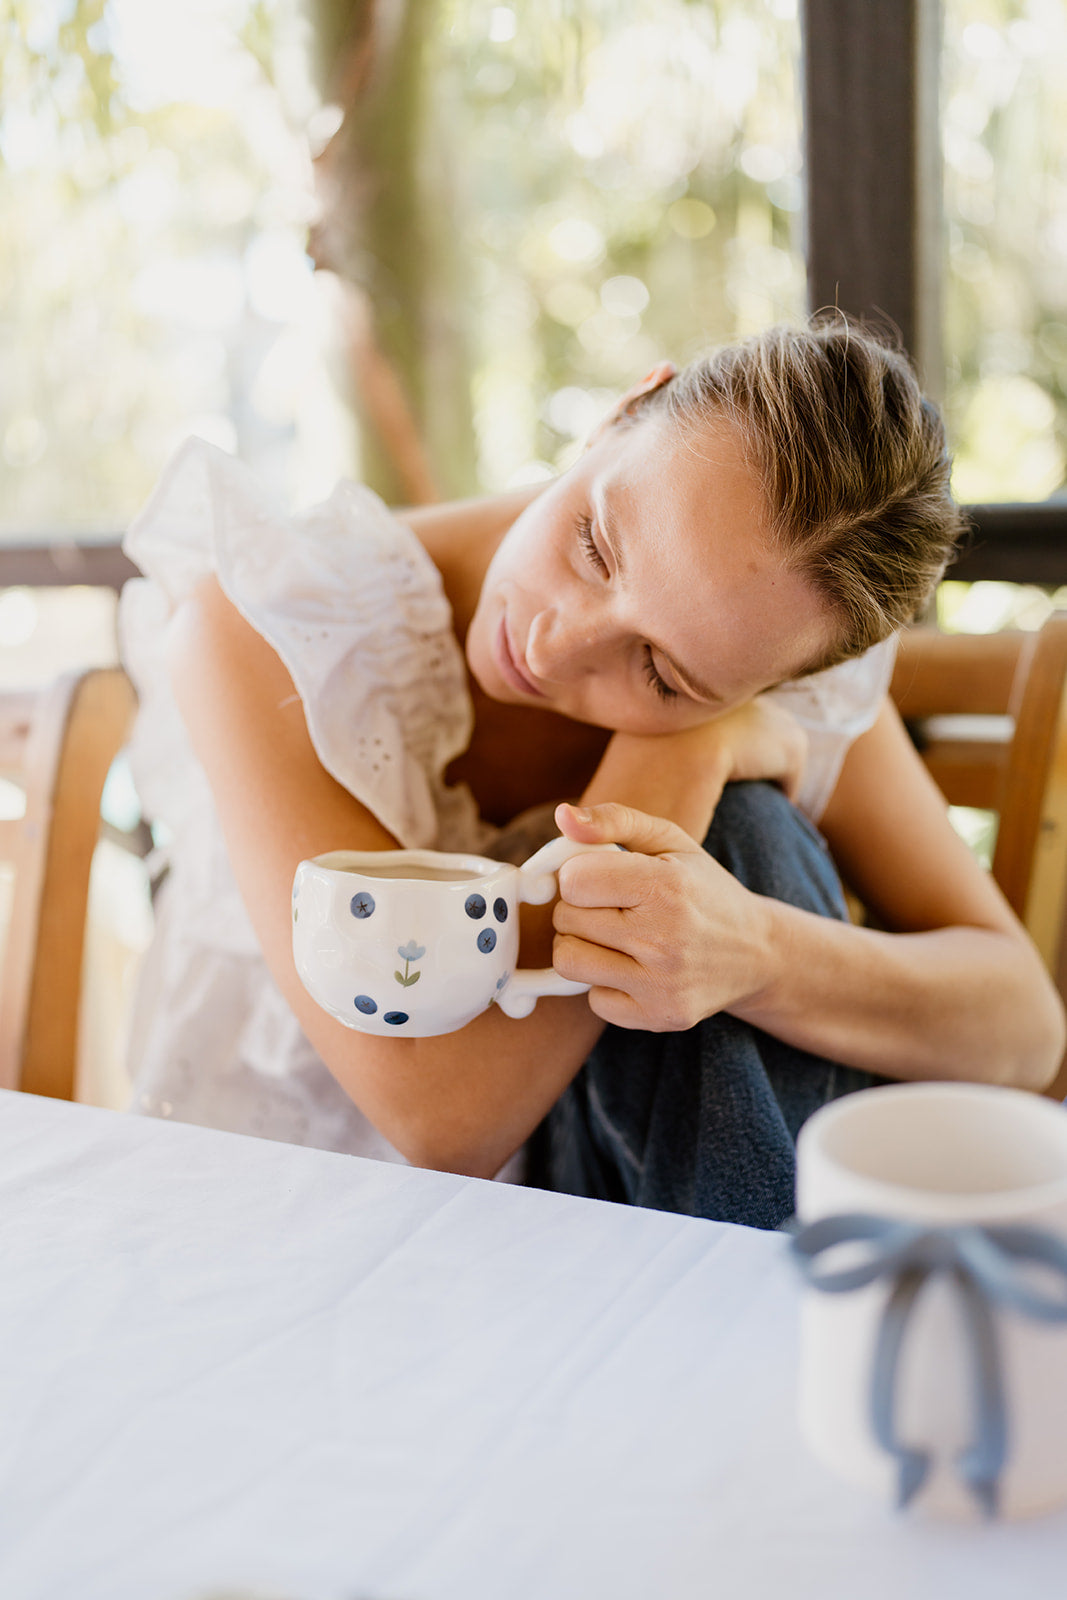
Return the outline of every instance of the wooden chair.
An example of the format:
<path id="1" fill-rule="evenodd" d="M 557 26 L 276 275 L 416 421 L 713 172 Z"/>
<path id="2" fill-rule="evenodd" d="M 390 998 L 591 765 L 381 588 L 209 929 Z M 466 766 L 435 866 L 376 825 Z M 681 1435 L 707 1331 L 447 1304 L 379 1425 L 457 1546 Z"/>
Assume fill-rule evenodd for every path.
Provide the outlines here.
<path id="1" fill-rule="evenodd" d="M 1067 941 L 1064 937 L 1067 906 L 1067 613 L 1055 613 L 1036 632 L 1008 631 L 986 635 L 950 635 L 925 627 L 912 628 L 903 635 L 890 691 L 929 769 L 950 804 L 992 811 L 999 817 L 991 872 L 1033 940 L 1062 994 L 1067 1000 Z M 1067 1092 L 1067 1073 L 1063 1071 L 1049 1092 L 1061 1099 Z"/>
<path id="2" fill-rule="evenodd" d="M 67 674 L 41 689 L 0 691 L 0 775 L 25 796 L 24 815 L 0 819 L 0 857 L 13 875 L 0 989 L 0 1086 L 71 1100 L 75 1094 L 79 1007 L 90 870 L 100 827 L 100 796 L 111 763 L 126 738 L 135 705 L 134 689 L 121 668 L 102 668 Z"/>

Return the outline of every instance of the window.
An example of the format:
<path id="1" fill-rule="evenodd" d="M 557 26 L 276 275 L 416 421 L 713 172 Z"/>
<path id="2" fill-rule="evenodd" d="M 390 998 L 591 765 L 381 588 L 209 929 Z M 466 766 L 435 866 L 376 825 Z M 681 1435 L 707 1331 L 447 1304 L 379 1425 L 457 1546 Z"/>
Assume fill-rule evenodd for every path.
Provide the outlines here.
<path id="1" fill-rule="evenodd" d="M 1067 462 L 1067 10 L 1056 0 L 946 0 L 941 119 L 947 231 L 946 296 L 947 411 L 956 450 L 955 488 L 964 501 L 1039 500 L 1063 492 Z"/>

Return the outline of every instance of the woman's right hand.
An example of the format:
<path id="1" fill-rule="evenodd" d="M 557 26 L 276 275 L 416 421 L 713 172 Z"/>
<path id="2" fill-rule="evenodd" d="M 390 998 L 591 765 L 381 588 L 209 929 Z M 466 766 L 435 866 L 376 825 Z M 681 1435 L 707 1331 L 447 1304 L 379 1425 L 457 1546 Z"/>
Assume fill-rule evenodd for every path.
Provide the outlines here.
<path id="1" fill-rule="evenodd" d="M 574 856 L 559 869 L 560 898 L 554 909 L 553 966 L 561 976 L 589 985 L 588 1004 L 596 1017 L 618 1026 L 660 1033 L 687 1030 L 708 1016 L 751 1001 L 764 985 L 775 961 L 767 900 L 749 891 L 676 824 L 625 805 L 608 803 L 590 807 L 557 806 L 556 821 L 567 838 L 585 843 L 618 843 L 622 851 Z"/>

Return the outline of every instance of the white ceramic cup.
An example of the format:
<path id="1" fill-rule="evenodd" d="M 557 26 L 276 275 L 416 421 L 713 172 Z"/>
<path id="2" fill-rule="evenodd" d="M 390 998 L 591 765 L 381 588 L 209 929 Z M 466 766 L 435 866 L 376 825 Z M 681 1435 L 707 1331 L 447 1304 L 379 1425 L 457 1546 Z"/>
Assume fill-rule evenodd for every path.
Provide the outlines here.
<path id="1" fill-rule="evenodd" d="M 338 1020 L 359 1031 L 389 1037 L 426 1037 L 456 1031 L 495 1003 L 511 1018 L 528 1016 L 540 996 L 586 993 L 589 986 L 563 978 L 553 968 L 517 970 L 520 903 L 545 904 L 556 894 L 556 870 L 575 854 L 619 848 L 612 844 L 588 845 L 560 838 L 551 841 L 520 867 L 474 855 L 415 850 L 328 853 L 299 863 L 293 885 L 293 955 L 299 977 L 313 998 Z"/>
<path id="2" fill-rule="evenodd" d="M 860 1213 L 927 1224 L 1028 1224 L 1067 1237 L 1067 1109 L 1041 1096 L 990 1086 L 926 1083 L 885 1086 L 847 1096 L 822 1108 L 801 1128 L 797 1149 L 797 1213 L 801 1225 L 835 1214 Z M 844 1477 L 895 1500 L 898 1464 L 876 1442 L 869 1419 L 872 1363 L 877 1332 L 892 1285 L 883 1278 L 859 1290 L 835 1294 L 805 1289 L 801 1319 L 800 1421 L 804 1436 L 817 1457 Z M 893 1404 L 897 1438 L 933 1456 L 931 1471 L 915 1502 L 916 1509 L 950 1516 L 975 1517 L 976 1505 L 955 1471 L 955 1458 L 976 1436 L 972 1364 L 958 1296 L 943 1274 L 927 1283 L 914 1306 L 902 1344 Z M 1067 1327 L 997 1307 L 994 1312 L 1008 1416 L 1008 1452 L 1000 1477 L 1000 1515 L 1025 1516 L 1067 1503 Z M 864 1247 L 839 1244 L 834 1268 L 855 1264 Z"/>

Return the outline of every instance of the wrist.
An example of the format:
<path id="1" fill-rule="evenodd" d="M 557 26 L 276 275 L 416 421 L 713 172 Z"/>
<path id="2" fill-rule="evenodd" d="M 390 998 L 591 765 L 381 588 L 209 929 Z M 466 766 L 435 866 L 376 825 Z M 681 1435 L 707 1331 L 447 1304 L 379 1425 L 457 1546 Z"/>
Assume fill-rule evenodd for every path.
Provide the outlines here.
<path id="1" fill-rule="evenodd" d="M 617 802 L 674 822 L 698 841 L 705 836 L 724 786 L 733 772 L 732 756 L 726 744 L 695 736 L 701 729 L 677 735 L 614 734 L 593 777 L 582 796 L 583 804 Z"/>
<path id="2" fill-rule="evenodd" d="M 751 915 L 748 925 L 747 967 L 749 982 L 742 997 L 729 1008 L 733 1016 L 769 1032 L 774 1032 L 773 1022 L 781 1013 L 790 975 L 795 973 L 800 956 L 794 945 L 797 916 L 804 916 L 797 909 L 771 897 L 748 891 L 751 902 Z"/>

